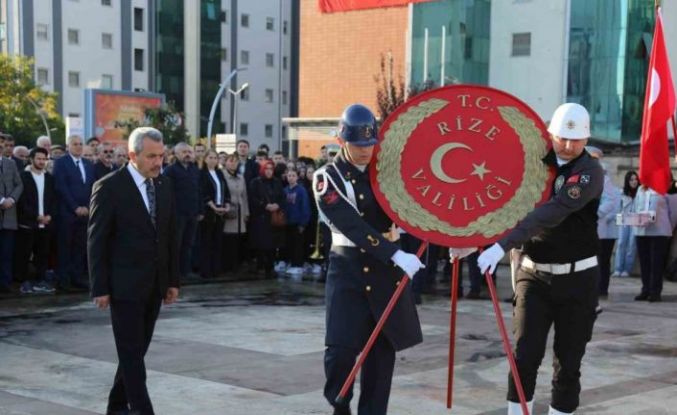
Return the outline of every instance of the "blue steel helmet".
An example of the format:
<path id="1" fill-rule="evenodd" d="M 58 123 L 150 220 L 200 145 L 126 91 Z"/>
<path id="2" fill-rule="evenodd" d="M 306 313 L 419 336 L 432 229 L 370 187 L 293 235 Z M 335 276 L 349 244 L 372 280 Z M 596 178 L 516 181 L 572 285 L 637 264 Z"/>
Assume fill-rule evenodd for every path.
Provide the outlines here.
<path id="1" fill-rule="evenodd" d="M 339 124 L 339 130 L 338 134 L 340 138 L 353 145 L 363 147 L 372 146 L 378 143 L 377 134 L 377 126 L 376 119 L 371 111 L 366 107 L 360 104 L 354 104 L 347 107 L 342 114 Z"/>

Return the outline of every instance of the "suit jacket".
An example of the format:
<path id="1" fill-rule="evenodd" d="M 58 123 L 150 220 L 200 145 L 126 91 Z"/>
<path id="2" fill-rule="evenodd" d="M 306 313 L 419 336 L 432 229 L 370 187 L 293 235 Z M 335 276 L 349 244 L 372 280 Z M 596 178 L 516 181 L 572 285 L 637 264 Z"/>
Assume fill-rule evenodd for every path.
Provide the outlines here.
<path id="1" fill-rule="evenodd" d="M 245 167 L 243 175 L 248 191 L 251 183 L 255 178 L 259 177 L 260 173 L 259 164 L 254 159 L 248 158 L 245 163 Z"/>
<path id="2" fill-rule="evenodd" d="M 95 181 L 96 181 L 102 178 L 108 174 L 111 173 L 117 169 L 116 165 L 111 165 L 111 168 L 106 167 L 102 162 L 98 161 L 94 164 L 94 171 Z"/>
<path id="3" fill-rule="evenodd" d="M 23 190 L 23 186 L 16 163 L 10 158 L 3 157 L 0 161 L 0 199 L 9 197 L 18 203 Z M 0 208 L 0 229 L 16 230 L 18 228 L 16 203 L 12 208 L 5 210 Z"/>
<path id="4" fill-rule="evenodd" d="M 216 215 L 208 205 L 209 201 L 216 203 L 216 184 L 206 168 L 200 170 L 200 192 L 202 199 L 202 209 L 205 213 L 205 220 L 209 221 L 213 221 L 216 219 Z M 223 204 L 230 203 L 230 196 L 228 186 L 224 174 L 220 169 L 216 169 L 215 172 L 220 183 Z"/>
<path id="5" fill-rule="evenodd" d="M 39 212 L 38 189 L 34 177 L 30 171 L 24 171 L 20 175 L 23 183 L 24 189 L 21 197 L 17 205 L 18 223 L 20 227 L 33 229 L 37 229 L 39 225 L 37 219 Z M 46 227 L 50 227 L 54 223 L 56 210 L 56 194 L 54 178 L 51 174 L 44 172 L 44 181 L 43 204 L 44 215 L 48 215 L 52 217 L 52 222 Z"/>
<path id="6" fill-rule="evenodd" d="M 178 241 L 176 229 L 176 211 L 172 187 L 169 179 L 161 177 L 154 179 L 156 192 L 156 228 L 152 224 L 150 216 L 140 192 L 127 168 L 122 168 L 95 183 L 91 200 L 87 245 L 91 293 L 92 297 L 111 295 L 113 300 L 146 301 L 154 289 L 158 289 L 158 295 L 164 296 L 168 287 L 179 287 L 178 259 Z"/>
<path id="7" fill-rule="evenodd" d="M 85 169 L 86 181 L 83 182 L 81 173 L 70 155 L 67 154 L 55 161 L 53 173 L 55 180 L 57 194 L 60 200 L 59 213 L 60 217 L 66 220 L 73 220 L 78 218 L 75 212 L 76 207 L 88 207 L 95 178 L 93 165 L 90 161 L 83 158 L 80 159 Z"/>

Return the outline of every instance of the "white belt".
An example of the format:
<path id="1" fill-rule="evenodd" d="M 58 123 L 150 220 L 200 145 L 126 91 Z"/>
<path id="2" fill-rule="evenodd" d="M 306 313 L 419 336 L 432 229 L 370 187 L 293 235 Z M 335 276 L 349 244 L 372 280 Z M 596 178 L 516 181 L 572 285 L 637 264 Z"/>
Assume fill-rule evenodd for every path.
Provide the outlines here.
<path id="1" fill-rule="evenodd" d="M 349 239 L 343 234 L 339 233 L 336 233 L 332 232 L 332 245 L 335 246 L 352 247 L 356 247 L 356 245 Z"/>
<path id="2" fill-rule="evenodd" d="M 598 265 L 597 257 L 595 256 L 580 260 L 574 263 L 560 264 L 542 264 L 534 262 L 526 256 L 522 258 L 520 265 L 524 268 L 549 273 L 555 275 L 559 275 L 570 274 L 572 266 L 573 264 L 573 272 L 579 272 L 594 267 Z"/>

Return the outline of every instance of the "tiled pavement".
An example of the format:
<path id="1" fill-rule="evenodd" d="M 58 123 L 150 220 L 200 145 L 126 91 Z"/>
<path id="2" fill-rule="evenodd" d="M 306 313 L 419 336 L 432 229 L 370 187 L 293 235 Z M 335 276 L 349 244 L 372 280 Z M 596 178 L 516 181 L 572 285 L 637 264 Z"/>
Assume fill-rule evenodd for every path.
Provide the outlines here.
<path id="1" fill-rule="evenodd" d="M 282 281 L 255 281 L 191 286 L 183 290 L 180 304 L 163 309 L 147 359 L 149 389 L 158 415 L 208 414 L 223 415 L 331 414 L 322 397 L 323 373 L 322 363 L 324 323 L 323 284 Z M 102 413 L 117 361 L 108 313 L 95 310 L 85 296 L 0 299 L 0 415 L 81 415 Z M 666 283 L 663 304 L 636 303 L 631 299 L 638 290 L 637 279 L 612 280 L 612 292 L 597 323 L 584 363 L 582 405 L 577 414 L 641 414 L 646 415 L 677 414 L 677 284 Z M 485 415 L 504 414 L 507 368 L 490 301 L 459 301 L 454 407 L 450 413 L 445 407 L 446 376 L 449 324 L 449 300 L 442 295 L 426 297 L 420 312 L 424 330 L 425 343 L 399 354 L 389 412 L 393 414 L 434 414 Z M 551 356 L 549 352 L 541 370 L 536 399 L 536 415 L 547 413 Z M 509 295 L 509 281 L 499 277 L 499 288 L 504 297 Z M 508 325 L 510 317 L 510 304 L 501 303 Z"/>

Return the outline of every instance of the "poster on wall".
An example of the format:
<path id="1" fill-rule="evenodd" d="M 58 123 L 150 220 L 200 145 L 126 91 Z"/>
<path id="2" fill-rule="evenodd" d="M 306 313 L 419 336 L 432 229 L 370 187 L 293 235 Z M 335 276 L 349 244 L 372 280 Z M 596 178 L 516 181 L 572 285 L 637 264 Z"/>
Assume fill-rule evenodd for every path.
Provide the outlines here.
<path id="1" fill-rule="evenodd" d="M 125 130 L 116 126 L 116 122 L 123 122 L 131 119 L 140 121 L 144 120 L 144 109 L 149 108 L 158 108 L 165 103 L 165 94 L 97 89 L 85 89 L 85 137 L 97 136 L 101 141 L 107 141 L 120 144 L 124 139 Z"/>

